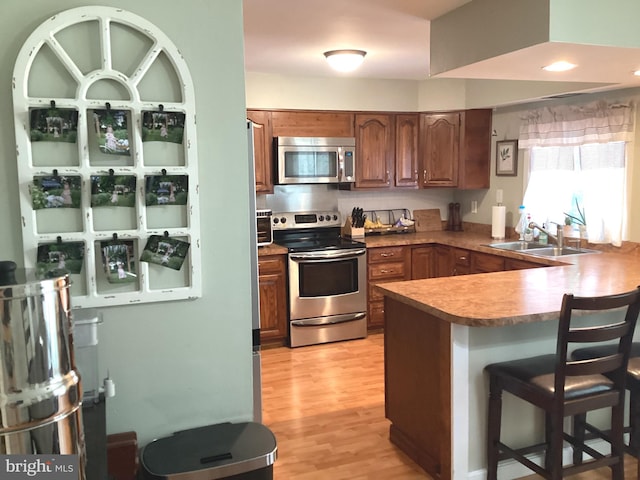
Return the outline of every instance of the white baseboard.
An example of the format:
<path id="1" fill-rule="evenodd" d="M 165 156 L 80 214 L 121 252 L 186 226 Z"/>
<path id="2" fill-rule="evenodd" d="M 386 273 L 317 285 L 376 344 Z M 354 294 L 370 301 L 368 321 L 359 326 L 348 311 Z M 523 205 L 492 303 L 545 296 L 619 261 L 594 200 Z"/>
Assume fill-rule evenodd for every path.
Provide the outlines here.
<path id="1" fill-rule="evenodd" d="M 512 480 L 531 475 L 535 473 L 515 460 L 507 460 L 500 462 L 498 469 L 498 480 Z M 591 447 L 601 452 L 609 451 L 609 444 L 603 440 L 593 440 L 586 443 Z M 486 468 L 474 471 L 468 473 L 467 480 L 486 480 L 487 476 Z M 571 464 L 572 458 L 573 451 L 571 447 L 565 447 L 563 451 L 563 464 Z M 540 464 L 542 460 L 542 454 L 536 454 L 526 456 L 533 462 Z"/>

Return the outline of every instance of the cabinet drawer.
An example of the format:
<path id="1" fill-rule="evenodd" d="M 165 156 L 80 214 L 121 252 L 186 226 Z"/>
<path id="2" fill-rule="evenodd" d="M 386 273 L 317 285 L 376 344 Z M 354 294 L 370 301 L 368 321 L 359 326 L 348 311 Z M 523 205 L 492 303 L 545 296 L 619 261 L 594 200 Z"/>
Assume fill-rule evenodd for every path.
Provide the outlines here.
<path id="1" fill-rule="evenodd" d="M 279 273 L 284 271 L 284 258 L 279 256 L 271 256 L 259 258 L 259 274 L 274 273 Z"/>
<path id="2" fill-rule="evenodd" d="M 390 262 L 388 263 L 383 263 L 370 265 L 368 269 L 369 273 L 369 280 L 394 279 L 403 280 L 405 277 L 405 266 L 404 262 Z"/>
<path id="3" fill-rule="evenodd" d="M 470 266 L 470 253 L 469 251 L 457 248 L 453 248 L 453 261 L 455 265 L 464 266 Z"/>
<path id="4" fill-rule="evenodd" d="M 405 249 L 401 246 L 397 247 L 384 247 L 369 249 L 368 254 L 369 263 L 389 262 L 395 260 L 404 260 Z"/>

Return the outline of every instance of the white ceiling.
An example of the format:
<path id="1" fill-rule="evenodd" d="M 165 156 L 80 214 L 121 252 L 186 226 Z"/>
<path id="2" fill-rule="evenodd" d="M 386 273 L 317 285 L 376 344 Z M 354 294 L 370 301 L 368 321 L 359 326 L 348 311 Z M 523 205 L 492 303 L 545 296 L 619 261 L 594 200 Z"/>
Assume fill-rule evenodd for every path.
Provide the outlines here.
<path id="1" fill-rule="evenodd" d="M 322 54 L 326 51 L 337 49 L 361 49 L 367 52 L 365 61 L 358 71 L 348 75 L 364 78 L 400 79 L 421 80 L 428 78 L 429 66 L 429 21 L 469 1 L 465 0 L 244 0 L 245 70 L 252 72 L 320 77 L 346 75 L 337 73 L 330 69 Z"/>
<path id="2" fill-rule="evenodd" d="M 244 0 L 245 68 L 248 72 L 317 77 L 330 76 L 349 76 L 363 78 L 421 80 L 429 78 L 429 48 L 430 20 L 461 6 L 471 0 Z M 640 86 L 640 78 L 630 75 L 633 70 L 640 68 L 640 49 L 629 49 L 566 44 L 545 43 L 447 72 L 441 77 L 576 82 L 602 82 L 603 89 Z M 343 48 L 366 50 L 367 55 L 363 64 L 357 71 L 348 74 L 338 73 L 330 69 L 323 56 L 324 51 Z M 580 68 L 568 72 L 552 74 L 542 71 L 540 67 L 560 57 L 578 64 Z"/>

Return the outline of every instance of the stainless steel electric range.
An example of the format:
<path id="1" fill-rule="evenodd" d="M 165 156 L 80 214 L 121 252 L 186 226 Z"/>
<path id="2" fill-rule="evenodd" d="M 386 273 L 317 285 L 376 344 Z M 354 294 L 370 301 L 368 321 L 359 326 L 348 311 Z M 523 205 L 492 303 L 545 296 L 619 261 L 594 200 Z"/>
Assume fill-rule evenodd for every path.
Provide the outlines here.
<path id="1" fill-rule="evenodd" d="M 367 278 L 366 271 L 366 245 L 362 242 L 341 237 L 340 232 L 343 221 L 339 211 L 315 211 L 311 212 L 286 212 L 274 213 L 272 217 L 274 242 L 288 248 L 289 346 L 294 347 L 367 337 L 366 313 Z"/>

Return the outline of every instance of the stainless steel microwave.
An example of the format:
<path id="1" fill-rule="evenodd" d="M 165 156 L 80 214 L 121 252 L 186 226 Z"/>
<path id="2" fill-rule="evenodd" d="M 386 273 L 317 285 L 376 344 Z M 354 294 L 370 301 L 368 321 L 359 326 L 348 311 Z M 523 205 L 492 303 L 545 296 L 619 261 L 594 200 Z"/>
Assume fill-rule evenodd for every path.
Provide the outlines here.
<path id="1" fill-rule="evenodd" d="M 277 164 L 277 183 L 282 185 L 295 184 L 351 183 L 355 181 L 355 137 L 276 137 L 275 141 Z"/>

